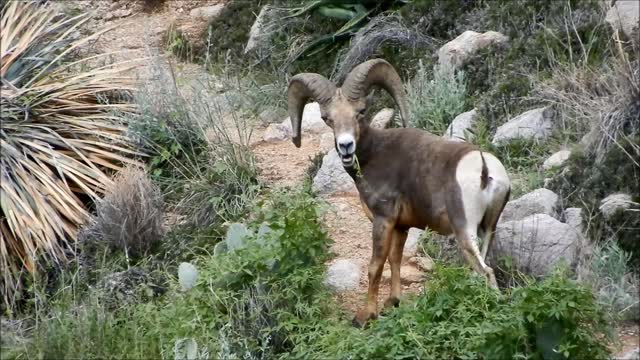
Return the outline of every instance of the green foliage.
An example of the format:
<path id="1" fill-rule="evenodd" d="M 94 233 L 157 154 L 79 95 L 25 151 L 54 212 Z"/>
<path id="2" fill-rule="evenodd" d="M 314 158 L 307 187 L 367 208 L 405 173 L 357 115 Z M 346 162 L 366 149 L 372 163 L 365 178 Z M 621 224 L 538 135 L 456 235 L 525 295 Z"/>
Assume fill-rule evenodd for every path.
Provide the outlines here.
<path id="1" fill-rule="evenodd" d="M 193 46 L 180 30 L 171 28 L 168 32 L 166 42 L 165 40 L 167 50 L 178 58 L 184 60 L 194 61 L 194 51 Z"/>
<path id="2" fill-rule="evenodd" d="M 487 288 L 484 279 L 474 275 L 464 268 L 448 268 L 439 266 L 424 293 L 413 302 L 404 303 L 398 308 L 372 324 L 370 328 L 360 331 L 334 325 L 323 328 L 322 336 L 308 335 L 309 341 L 298 345 L 293 352 L 296 358 L 345 358 L 358 359 L 381 358 L 482 358 L 486 359 L 503 358 L 525 358 L 538 359 L 559 356 L 563 358 L 606 358 L 608 351 L 606 346 L 607 320 L 590 291 L 567 278 L 565 273 L 558 272 L 546 280 L 539 282 L 533 282 L 502 295 Z"/>
<path id="3" fill-rule="evenodd" d="M 640 307 L 640 301 L 638 298 L 638 291 L 640 288 L 640 280 L 636 274 L 631 273 L 628 265 L 632 255 L 621 249 L 619 245 L 614 241 L 606 241 L 603 243 L 595 245 L 590 261 L 586 269 L 586 273 L 582 274 L 583 279 L 589 282 L 593 287 L 596 292 L 599 302 L 612 312 L 618 319 L 638 320 Z"/>
<path id="4" fill-rule="evenodd" d="M 443 135 L 454 117 L 465 111 L 465 103 L 466 89 L 464 81 L 464 74 L 442 65 L 435 65 L 431 75 L 421 64 L 413 80 L 407 82 L 407 92 L 411 116 L 410 122 L 412 126 L 427 130 L 437 135 Z M 430 74 L 434 79 L 429 80 Z"/>

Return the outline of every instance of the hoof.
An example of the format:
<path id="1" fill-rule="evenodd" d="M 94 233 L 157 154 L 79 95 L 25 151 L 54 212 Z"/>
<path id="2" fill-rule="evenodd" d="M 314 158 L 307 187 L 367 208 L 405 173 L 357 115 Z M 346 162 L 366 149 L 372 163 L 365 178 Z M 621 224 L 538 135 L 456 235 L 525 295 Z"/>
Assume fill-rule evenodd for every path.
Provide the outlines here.
<path id="1" fill-rule="evenodd" d="M 400 301 L 397 297 L 393 296 L 391 296 L 387 298 L 384 303 L 384 308 L 386 309 L 399 306 Z"/>
<path id="2" fill-rule="evenodd" d="M 377 314 L 369 312 L 365 310 L 360 310 L 355 316 L 352 321 L 352 325 L 357 328 L 365 328 L 368 326 L 369 320 L 373 320 L 377 318 Z"/>

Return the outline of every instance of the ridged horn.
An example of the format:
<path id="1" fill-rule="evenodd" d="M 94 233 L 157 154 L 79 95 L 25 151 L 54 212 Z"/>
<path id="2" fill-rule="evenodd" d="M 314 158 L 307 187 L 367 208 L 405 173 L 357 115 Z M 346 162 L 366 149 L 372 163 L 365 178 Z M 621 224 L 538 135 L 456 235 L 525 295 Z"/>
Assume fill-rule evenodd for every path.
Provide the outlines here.
<path id="1" fill-rule="evenodd" d="M 378 86 L 386 90 L 393 98 L 400 110 L 403 126 L 406 127 L 409 115 L 407 101 L 407 97 L 400 77 L 392 65 L 383 59 L 371 59 L 355 67 L 347 76 L 342 86 L 342 93 L 354 101 L 367 95 L 372 86 Z"/>
<path id="2" fill-rule="evenodd" d="M 293 134 L 293 142 L 298 149 L 301 145 L 301 124 L 304 107 L 310 100 L 314 100 L 322 106 L 329 102 L 336 90 L 335 85 L 322 75 L 314 73 L 301 73 L 292 77 L 289 83 L 288 92 L 288 110 L 291 121 Z"/>

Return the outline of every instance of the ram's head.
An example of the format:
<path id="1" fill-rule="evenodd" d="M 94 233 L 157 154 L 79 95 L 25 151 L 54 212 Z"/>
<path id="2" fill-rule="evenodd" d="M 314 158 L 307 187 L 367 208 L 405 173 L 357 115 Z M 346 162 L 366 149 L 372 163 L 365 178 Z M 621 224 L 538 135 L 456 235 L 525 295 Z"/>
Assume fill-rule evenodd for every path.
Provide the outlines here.
<path id="1" fill-rule="evenodd" d="M 374 86 L 379 86 L 388 92 L 393 98 L 399 107 L 402 121 L 405 128 L 408 115 L 408 109 L 406 97 L 400 77 L 393 67 L 386 61 L 382 59 L 373 59 L 356 66 L 349 74 L 340 88 L 322 75 L 314 73 L 301 73 L 294 76 L 290 82 L 288 92 L 288 106 L 293 132 L 293 141 L 296 147 L 301 147 L 301 123 L 304 106 L 311 101 L 319 102 L 322 117 L 326 124 L 333 129 L 336 149 L 345 167 L 350 167 L 354 165 L 356 148 L 361 135 L 369 126 L 368 119 L 365 115 L 368 105 L 367 96 Z"/>

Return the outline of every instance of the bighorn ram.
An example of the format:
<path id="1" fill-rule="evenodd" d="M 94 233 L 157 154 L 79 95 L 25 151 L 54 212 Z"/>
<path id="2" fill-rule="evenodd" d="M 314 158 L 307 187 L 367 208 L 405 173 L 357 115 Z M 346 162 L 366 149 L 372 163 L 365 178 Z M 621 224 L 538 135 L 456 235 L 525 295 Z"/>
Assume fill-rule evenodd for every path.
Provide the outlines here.
<path id="1" fill-rule="evenodd" d="M 382 58 L 364 62 L 353 69 L 340 88 L 321 75 L 313 73 L 296 74 L 290 81 L 288 91 L 288 105 L 293 131 L 293 141 L 297 148 L 301 146 L 301 120 L 305 104 L 313 99 L 319 103 L 323 120 L 333 129 L 336 149 L 346 170 L 355 181 L 365 213 L 373 223 L 372 239 L 373 245 L 372 257 L 368 268 L 369 284 L 366 306 L 358 312 L 353 320 L 354 326 L 362 326 L 369 320 L 377 317 L 377 298 L 383 266 L 388 257 L 391 269 L 391 293 L 384 306 L 397 306 L 401 292 L 400 277 L 400 262 L 409 227 L 429 228 L 443 235 L 454 234 L 466 259 L 475 271 L 485 276 L 490 286 L 497 288 L 494 272 L 485 262 L 486 254 L 491 244 L 497 221 L 510 195 L 510 181 L 505 169 L 498 159 L 468 143 L 447 141 L 426 131 L 412 128 L 379 130 L 369 126 L 369 118 L 366 114 L 368 93 L 375 85 L 383 88 L 392 96 L 399 108 L 403 124 L 408 120 L 407 100 L 400 77 L 392 66 Z M 478 248 L 477 241 L 479 235 L 483 240 L 482 253 Z"/>

